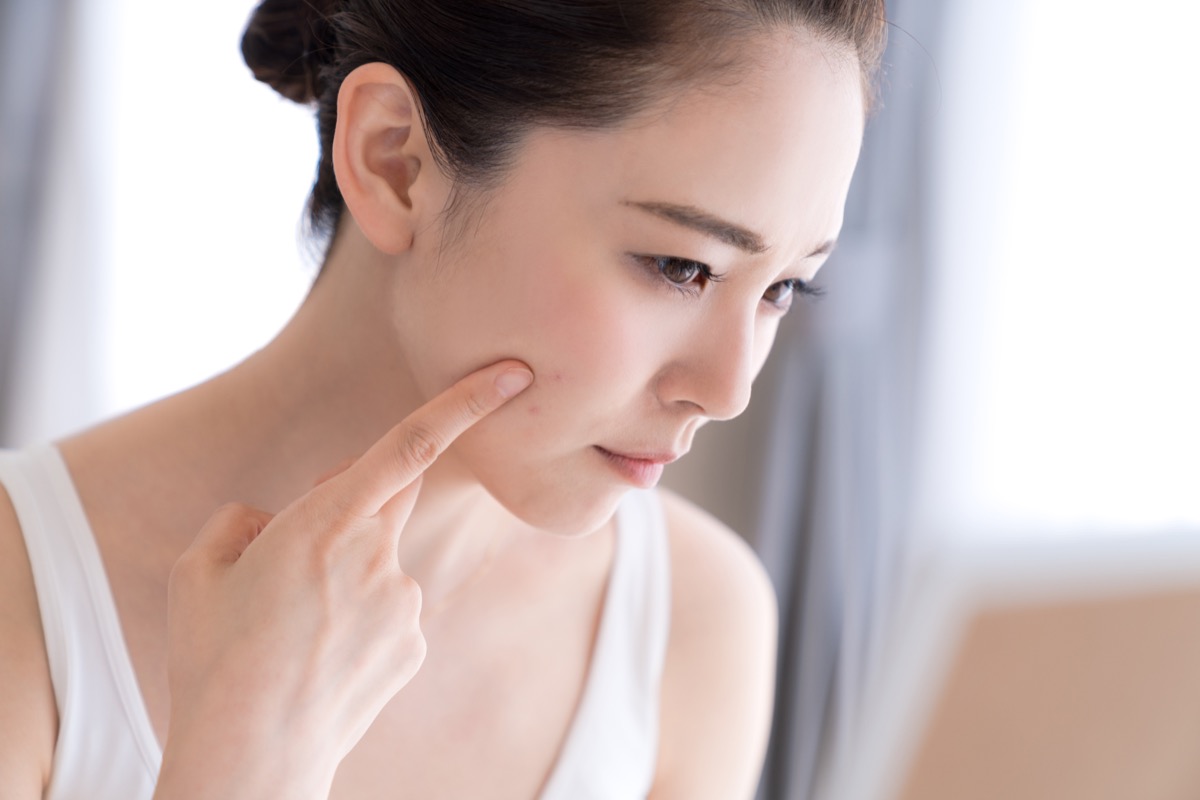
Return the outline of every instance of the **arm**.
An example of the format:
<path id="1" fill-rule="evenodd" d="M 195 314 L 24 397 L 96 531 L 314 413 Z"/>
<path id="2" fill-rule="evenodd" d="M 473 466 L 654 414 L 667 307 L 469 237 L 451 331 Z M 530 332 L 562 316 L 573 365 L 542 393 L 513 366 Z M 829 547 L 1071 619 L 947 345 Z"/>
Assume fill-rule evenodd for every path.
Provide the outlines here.
<path id="1" fill-rule="evenodd" d="M 651 800 L 723 800 L 752 797 L 757 786 L 767 743 L 773 703 L 777 615 L 777 602 L 768 577 L 750 548 L 721 524 L 676 496 L 664 496 L 672 553 L 672 631 L 663 676 L 660 754 Z"/>
<path id="2" fill-rule="evenodd" d="M 36 800 L 42 796 L 49 777 L 57 731 L 57 714 L 33 579 L 20 527 L 6 492 L 0 486 L 0 797 L 16 800 Z"/>

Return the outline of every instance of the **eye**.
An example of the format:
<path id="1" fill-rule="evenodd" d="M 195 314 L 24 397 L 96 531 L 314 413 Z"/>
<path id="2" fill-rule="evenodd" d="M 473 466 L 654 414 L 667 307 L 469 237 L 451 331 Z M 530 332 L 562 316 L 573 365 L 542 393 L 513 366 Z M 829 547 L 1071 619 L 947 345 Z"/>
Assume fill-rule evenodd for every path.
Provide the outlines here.
<path id="1" fill-rule="evenodd" d="M 714 273 L 707 265 L 693 260 L 670 256 L 639 256 L 638 258 L 676 288 L 686 291 L 695 291 L 707 283 L 720 281 L 722 276 Z"/>
<path id="2" fill-rule="evenodd" d="M 806 295 L 816 297 L 820 296 L 823 292 L 818 288 L 812 286 L 800 279 L 794 278 L 779 282 L 770 286 L 764 294 L 763 299 L 780 310 L 786 311 L 790 309 L 796 294 Z"/>

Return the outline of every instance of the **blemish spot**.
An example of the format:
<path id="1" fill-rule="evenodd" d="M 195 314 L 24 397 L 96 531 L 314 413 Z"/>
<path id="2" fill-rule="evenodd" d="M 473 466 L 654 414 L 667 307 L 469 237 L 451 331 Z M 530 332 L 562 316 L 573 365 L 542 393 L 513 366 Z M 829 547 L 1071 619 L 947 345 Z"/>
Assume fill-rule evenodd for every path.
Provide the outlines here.
<path id="1" fill-rule="evenodd" d="M 541 410 L 539 405 L 531 405 L 528 409 L 528 413 L 535 416 L 540 414 Z"/>

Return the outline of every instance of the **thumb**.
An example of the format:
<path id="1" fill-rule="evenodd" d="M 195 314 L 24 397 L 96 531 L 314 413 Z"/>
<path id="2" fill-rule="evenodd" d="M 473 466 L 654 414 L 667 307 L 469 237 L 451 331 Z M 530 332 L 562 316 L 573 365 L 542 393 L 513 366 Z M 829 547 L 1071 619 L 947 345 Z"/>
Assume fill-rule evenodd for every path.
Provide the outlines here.
<path id="1" fill-rule="evenodd" d="M 212 564 L 231 564 L 237 561 L 273 518 L 272 514 L 241 504 L 224 505 L 215 511 L 188 548 L 204 562 Z"/>

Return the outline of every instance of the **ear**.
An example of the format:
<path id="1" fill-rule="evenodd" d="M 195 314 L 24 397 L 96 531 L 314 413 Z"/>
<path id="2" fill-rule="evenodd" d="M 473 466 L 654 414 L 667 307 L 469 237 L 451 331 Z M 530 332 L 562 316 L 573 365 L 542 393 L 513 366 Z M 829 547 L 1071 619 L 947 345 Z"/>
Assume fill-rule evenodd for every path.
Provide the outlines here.
<path id="1" fill-rule="evenodd" d="M 420 106 L 415 92 L 399 72 L 387 64 L 371 63 L 357 68 L 346 77 L 339 91 L 336 125 L 332 153 L 335 176 L 347 209 L 370 242 L 382 252 L 395 256 L 411 247 L 414 234 L 422 225 L 421 217 L 441 209 L 436 199 L 441 176 L 433 161 L 422 123 Z"/>

